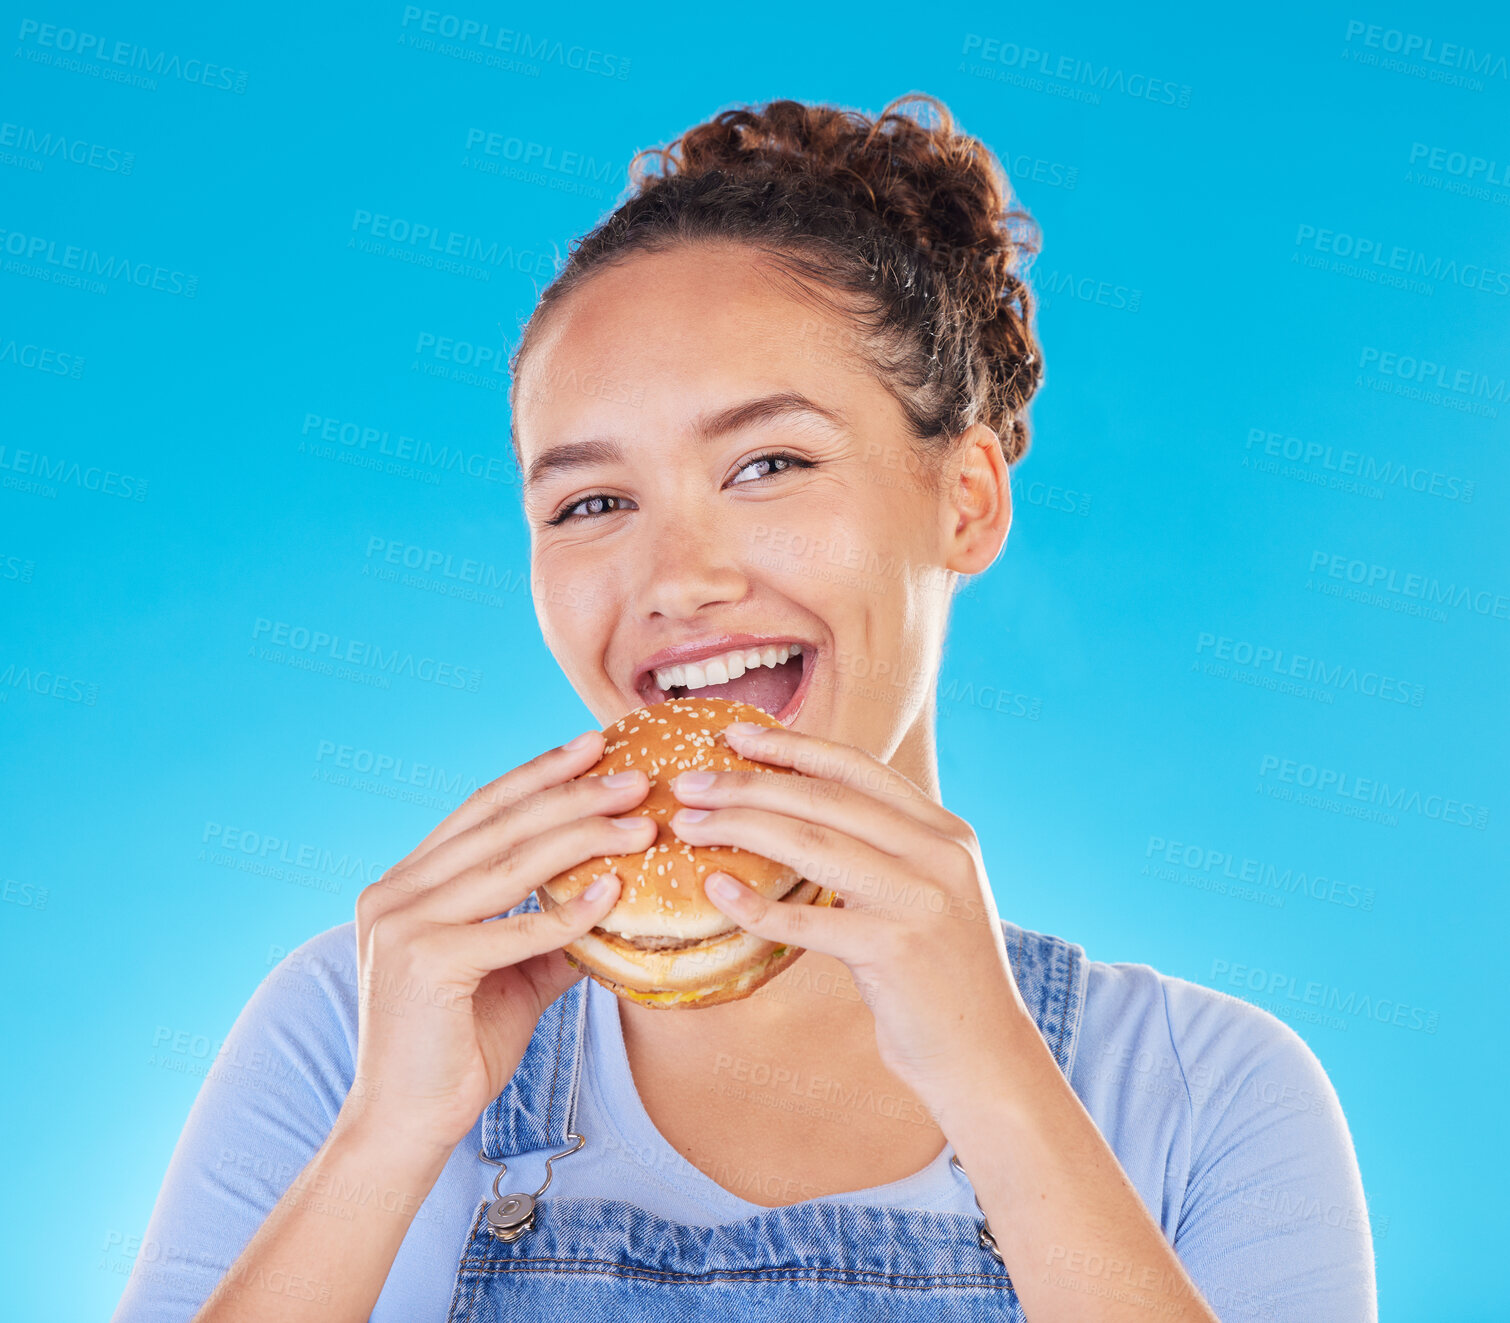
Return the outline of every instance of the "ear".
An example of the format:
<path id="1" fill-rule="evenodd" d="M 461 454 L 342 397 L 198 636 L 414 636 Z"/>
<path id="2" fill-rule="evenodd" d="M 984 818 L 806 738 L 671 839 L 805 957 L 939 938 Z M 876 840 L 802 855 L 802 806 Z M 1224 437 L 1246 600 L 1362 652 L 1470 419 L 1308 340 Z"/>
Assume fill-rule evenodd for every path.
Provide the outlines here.
<path id="1" fill-rule="evenodd" d="M 957 451 L 948 469 L 941 509 L 944 563 L 950 570 L 969 575 L 981 573 L 992 565 L 1006 542 L 1012 515 L 1010 474 L 997 433 L 985 424 L 974 424 L 956 439 Z"/>

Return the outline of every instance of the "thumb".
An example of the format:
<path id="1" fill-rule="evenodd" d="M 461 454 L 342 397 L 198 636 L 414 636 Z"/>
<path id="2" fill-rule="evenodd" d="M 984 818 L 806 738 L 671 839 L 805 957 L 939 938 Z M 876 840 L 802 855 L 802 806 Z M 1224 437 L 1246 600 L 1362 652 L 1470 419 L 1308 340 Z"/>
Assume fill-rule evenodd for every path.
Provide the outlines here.
<path id="1" fill-rule="evenodd" d="M 570 964 L 563 950 L 558 948 L 528 958 L 513 967 L 533 990 L 537 1000 L 537 1019 L 559 997 L 584 977 L 583 973 Z"/>

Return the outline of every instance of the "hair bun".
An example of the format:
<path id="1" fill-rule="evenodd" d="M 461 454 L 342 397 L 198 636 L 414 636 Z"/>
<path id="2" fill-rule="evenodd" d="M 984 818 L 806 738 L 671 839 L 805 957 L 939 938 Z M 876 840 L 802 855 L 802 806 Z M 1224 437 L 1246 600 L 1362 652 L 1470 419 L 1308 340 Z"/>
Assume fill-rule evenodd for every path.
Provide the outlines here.
<path id="1" fill-rule="evenodd" d="M 929 94 L 913 93 L 890 102 L 874 120 L 858 112 L 782 98 L 760 107 L 731 108 L 689 130 L 669 146 L 640 151 L 631 163 L 630 178 L 639 187 L 655 186 L 642 162 L 658 162 L 662 178 L 673 174 L 778 180 L 839 195 L 849 207 L 869 213 L 892 236 L 920 256 L 937 276 L 939 289 L 953 302 L 959 320 L 974 329 L 986 374 L 984 420 L 998 431 L 1009 463 L 1021 457 L 1029 441 L 1023 411 L 1043 377 L 1042 358 L 1032 325 L 1033 299 L 1025 275 L 1040 246 L 1039 229 L 1029 213 L 1017 205 L 1010 183 L 993 152 L 979 139 L 958 129 L 948 108 Z M 928 124 L 897 109 L 915 102 L 932 109 L 934 122 Z"/>
<path id="2" fill-rule="evenodd" d="M 786 99 L 724 110 L 662 147 L 644 148 L 629 161 L 630 196 L 574 246 L 563 269 L 543 294 L 510 365 L 516 382 L 534 325 L 602 264 L 687 243 L 718 241 L 749 245 L 856 326 L 856 353 L 899 403 L 925 462 L 933 471 L 965 428 L 983 422 L 997 433 L 1007 462 L 1016 462 L 1028 448 L 1027 407 L 1044 374 L 1026 272 L 1040 245 L 1037 224 L 1016 202 L 1006 174 L 986 144 L 958 129 L 943 102 L 918 92 L 893 101 L 873 120 L 856 111 Z M 897 109 L 912 101 L 932 109 L 931 123 Z"/>

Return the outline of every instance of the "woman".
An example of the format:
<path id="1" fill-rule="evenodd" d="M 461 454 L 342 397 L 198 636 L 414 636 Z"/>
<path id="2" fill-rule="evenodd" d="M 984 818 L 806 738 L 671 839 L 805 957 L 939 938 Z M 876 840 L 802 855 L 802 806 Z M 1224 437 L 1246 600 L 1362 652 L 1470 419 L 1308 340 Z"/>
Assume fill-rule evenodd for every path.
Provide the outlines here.
<path id="1" fill-rule="evenodd" d="M 540 628 L 562 670 L 602 725 L 656 696 L 655 667 L 761 644 L 801 644 L 773 710 L 788 705 L 797 665 L 813 668 L 799 711 L 735 748 L 805 775 L 683 778 L 675 831 L 690 843 L 732 844 L 834 879 L 842 909 L 797 908 L 709 882 L 709 896 L 742 927 L 808 953 L 752 997 L 687 1014 L 634 1005 L 579 977 L 559 948 L 597 923 L 617 898 L 616 878 L 542 915 L 533 888 L 581 861 L 646 845 L 645 776 L 584 777 L 604 748 L 596 728 L 510 772 L 469 799 L 358 900 L 356 919 L 292 952 L 257 990 L 222 1053 L 244 1069 L 207 1080 L 180 1142 L 117 1319 L 261 1319 L 673 1319 L 703 1317 L 1094 1320 L 1374 1319 L 1371 1238 L 1349 1132 L 1326 1074 L 1295 1033 L 1265 1012 L 1145 967 L 1090 962 L 1078 946 L 1001 921 L 973 830 L 940 802 L 932 698 L 955 585 L 994 563 L 1011 523 L 1008 468 L 1028 446 L 1026 410 L 1043 371 L 1022 269 L 1037 239 L 987 148 L 939 113 L 931 126 L 890 107 L 877 119 L 786 101 L 721 114 L 688 132 L 618 210 L 579 244 L 532 316 L 513 361 L 513 418 Z M 510 1240 L 489 1232 L 489 1204 L 510 1194 L 539 1195 L 534 1220 Z"/>

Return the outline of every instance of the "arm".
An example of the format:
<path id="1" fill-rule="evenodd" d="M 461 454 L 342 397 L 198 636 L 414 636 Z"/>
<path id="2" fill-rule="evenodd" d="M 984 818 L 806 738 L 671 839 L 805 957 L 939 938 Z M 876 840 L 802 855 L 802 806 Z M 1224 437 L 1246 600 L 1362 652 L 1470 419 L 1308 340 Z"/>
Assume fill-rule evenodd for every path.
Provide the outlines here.
<path id="1" fill-rule="evenodd" d="M 418 1207 L 438 1179 L 449 1153 L 409 1157 L 381 1135 L 368 1135 L 339 1124 L 294 1181 L 194 1319 L 194 1323 L 267 1323 L 277 1320 L 319 1320 L 323 1323 L 358 1323 L 369 1318 Z M 353 1215 L 340 1201 L 340 1191 L 376 1186 L 376 1195 Z"/>
<path id="2" fill-rule="evenodd" d="M 353 927 L 349 924 L 318 935 L 284 957 L 254 991 L 238 1015 L 201 1086 L 176 1145 L 144 1235 L 135 1267 L 114 1315 L 115 1323 L 182 1323 L 193 1316 L 284 1193 L 328 1141 L 354 1075 L 356 957 Z M 301 1284 L 291 1284 L 288 1295 L 304 1289 Z"/>
<path id="3" fill-rule="evenodd" d="M 1162 978 L 1156 993 L 1185 1124 L 1180 1130 L 1188 1156 L 1171 1248 L 1043 1045 L 1018 1030 L 998 1061 L 1014 1062 L 1014 1078 L 993 1067 L 974 1085 L 956 1090 L 961 1102 L 941 1123 L 955 1144 L 1033 1323 L 1058 1319 L 1209 1318 L 1375 1323 L 1377 1317 L 1371 1237 L 1358 1164 L 1337 1096 L 1318 1059 L 1290 1027 L 1258 1008 L 1178 979 Z"/>
<path id="4" fill-rule="evenodd" d="M 1299 1321 L 1324 1318 L 1330 1323 L 1375 1323 L 1377 1314 L 1372 1235 L 1358 1163 L 1340 1101 L 1320 1061 L 1293 1029 L 1261 1009 L 1178 979 L 1164 979 L 1164 995 L 1171 1040 L 1191 1105 L 1191 1158 L 1175 1239 L 1178 1252 L 1209 1299 L 1233 1317 Z"/>
<path id="5" fill-rule="evenodd" d="M 1034 1323 L 1130 1323 L 1156 1319 L 1179 1323 L 1217 1323 L 1217 1319 L 1054 1060 L 1025 1009 L 1010 1018 L 995 1053 L 979 1057 L 976 1076 L 954 1092 L 957 1102 L 938 1111 L 938 1120 L 966 1172 L 1005 1261 L 1026 1315 Z"/>

